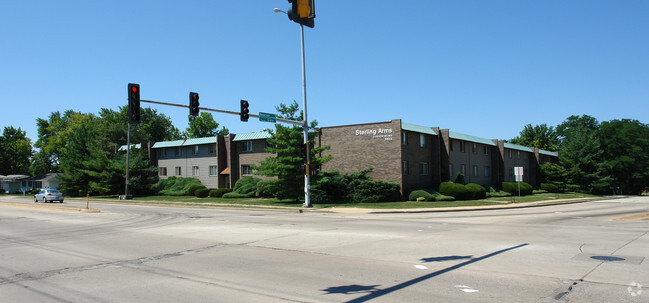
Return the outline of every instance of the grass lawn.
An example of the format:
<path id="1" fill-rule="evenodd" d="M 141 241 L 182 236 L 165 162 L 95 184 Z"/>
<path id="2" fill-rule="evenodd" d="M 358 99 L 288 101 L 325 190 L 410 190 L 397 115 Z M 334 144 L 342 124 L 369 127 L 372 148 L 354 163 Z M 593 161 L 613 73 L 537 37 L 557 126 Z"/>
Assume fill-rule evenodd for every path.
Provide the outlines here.
<path id="1" fill-rule="evenodd" d="M 221 206 L 234 207 L 246 207 L 250 206 L 257 207 L 287 207 L 298 208 L 302 207 L 302 202 L 297 202 L 290 200 L 284 200 L 261 198 L 199 198 L 192 196 L 145 196 L 141 197 L 135 197 L 131 200 L 121 202 L 136 204 L 179 205 L 217 207 Z M 313 203 L 314 208 L 351 207 L 381 209 L 433 208 L 448 207 L 473 206 L 498 205 L 512 202 L 514 198 L 514 203 L 518 203 L 518 197 L 512 197 L 491 198 L 480 200 L 457 201 L 429 202 L 406 201 L 398 202 L 358 203 L 341 203 L 329 204 Z M 537 194 L 521 197 L 521 203 L 530 202 L 546 201 L 551 202 L 560 199 L 591 198 L 598 198 L 598 196 L 578 193 L 563 193 L 559 194 L 546 193 L 542 194 Z M 118 202 L 117 196 L 107 196 L 103 197 L 91 197 L 94 199 L 108 200 Z"/>

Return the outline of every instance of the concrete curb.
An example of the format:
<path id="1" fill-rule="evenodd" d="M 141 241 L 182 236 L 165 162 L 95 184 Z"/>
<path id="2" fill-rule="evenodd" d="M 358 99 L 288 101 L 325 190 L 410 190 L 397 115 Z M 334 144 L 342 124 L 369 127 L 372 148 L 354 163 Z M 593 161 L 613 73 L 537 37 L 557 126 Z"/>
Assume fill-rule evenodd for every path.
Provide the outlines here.
<path id="1" fill-rule="evenodd" d="M 0 202 L 0 206 L 20 208 L 29 209 L 50 210 L 57 211 L 79 213 L 100 213 L 100 209 L 90 208 L 89 209 L 83 208 L 70 206 L 49 204 L 44 204 L 32 203 L 34 204 L 22 203 Z"/>

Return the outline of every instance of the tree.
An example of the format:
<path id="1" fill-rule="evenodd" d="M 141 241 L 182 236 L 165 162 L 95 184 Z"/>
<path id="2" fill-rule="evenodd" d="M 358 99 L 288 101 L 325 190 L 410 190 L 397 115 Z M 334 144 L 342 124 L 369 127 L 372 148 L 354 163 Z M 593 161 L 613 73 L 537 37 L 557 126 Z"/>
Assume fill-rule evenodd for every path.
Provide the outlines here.
<path id="1" fill-rule="evenodd" d="M 4 128 L 2 136 L 0 136 L 0 175 L 23 174 L 29 174 L 30 158 L 33 154 L 31 140 L 26 137 L 26 132 L 18 128 L 10 126 Z"/>
<path id="2" fill-rule="evenodd" d="M 558 189 L 563 190 L 565 189 L 565 184 L 567 180 L 569 175 L 567 170 L 561 165 L 549 162 L 547 162 L 540 165 L 540 169 L 542 178 L 544 183 L 548 183 L 557 186 Z"/>
<path id="3" fill-rule="evenodd" d="M 574 115 L 569 117 L 561 124 L 557 128 L 557 132 L 561 141 L 559 145 L 560 163 L 568 172 L 568 179 L 570 183 L 577 185 L 583 190 L 590 192 L 599 192 L 606 191 L 610 186 L 609 182 L 610 178 L 607 173 L 606 167 L 602 162 L 602 157 L 603 151 L 600 147 L 600 143 L 597 137 L 599 129 L 599 124 L 596 119 L 590 116 L 584 115 L 580 117 Z"/>
<path id="4" fill-rule="evenodd" d="M 540 149 L 551 151 L 556 151 L 559 144 L 559 139 L 557 134 L 553 126 L 548 127 L 547 124 L 544 123 L 539 125 L 533 126 L 530 124 L 526 125 L 520 133 L 520 135 L 508 141 L 512 143 L 524 146 L 536 147 Z"/>
<path id="5" fill-rule="evenodd" d="M 301 147 L 304 141 L 303 127 L 299 126 L 286 127 L 280 124 L 275 124 L 275 131 L 271 131 L 271 136 L 268 140 L 268 146 L 265 151 L 277 155 L 265 159 L 257 166 L 252 167 L 256 174 L 267 176 L 278 176 L 276 196 L 282 199 L 290 198 L 298 202 L 303 193 L 304 183 L 304 171 L 300 170 L 300 166 L 303 164 L 301 154 Z M 310 153 L 311 165 L 317 167 L 330 160 L 332 155 L 324 157 L 316 156 L 329 148 L 328 146 L 322 147 L 315 147 L 314 140 L 318 134 L 317 132 L 309 132 L 308 136 L 310 145 Z M 299 108 L 295 100 L 289 107 L 282 103 L 276 107 L 280 118 L 293 120 L 302 121 L 301 115 L 295 116 Z M 310 129 L 314 129 L 317 125 L 316 121 L 310 122 Z"/>
<path id="6" fill-rule="evenodd" d="M 604 122 L 600 125 L 598 136 L 602 150 L 602 159 L 612 178 L 612 185 L 627 194 L 636 194 L 642 191 L 645 186 L 649 185 L 649 126 L 636 120 L 624 119 Z"/>
<path id="7" fill-rule="evenodd" d="M 218 130 L 219 124 L 214 119 L 211 113 L 201 112 L 199 116 L 195 117 L 190 115 L 189 118 L 189 123 L 185 133 L 187 137 L 192 138 L 211 137 L 219 135 L 229 135 L 229 130 L 223 126 L 221 130 Z"/>
<path id="8" fill-rule="evenodd" d="M 37 118 L 38 138 L 34 145 L 39 150 L 32 160 L 32 172 L 37 173 L 61 172 L 60 165 L 60 160 L 65 150 L 67 139 L 65 134 L 71 122 L 74 115 L 79 115 L 79 113 L 68 109 L 63 115 L 58 111 L 51 113 L 47 120 L 41 118 Z"/>

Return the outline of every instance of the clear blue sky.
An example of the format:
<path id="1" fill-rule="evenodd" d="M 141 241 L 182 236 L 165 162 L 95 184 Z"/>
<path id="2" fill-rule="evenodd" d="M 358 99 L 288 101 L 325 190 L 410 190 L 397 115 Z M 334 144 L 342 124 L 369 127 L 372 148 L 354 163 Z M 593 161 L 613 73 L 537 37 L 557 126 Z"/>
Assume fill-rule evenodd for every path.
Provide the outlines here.
<path id="1" fill-rule="evenodd" d="M 511 139 L 528 123 L 557 125 L 571 115 L 589 114 L 601 121 L 626 118 L 649 122 L 649 1 L 532 1 L 358 1 L 316 0 L 315 29 L 305 28 L 309 120 L 318 120 L 322 127 L 400 119 L 413 124 L 435 126 L 485 138 Z M 100 108 L 116 109 L 127 104 L 127 82 L 140 83 L 143 99 L 188 104 L 188 91 L 199 91 L 201 106 L 238 111 L 240 98 L 250 101 L 251 113 L 275 112 L 274 106 L 295 100 L 302 104 L 299 27 L 284 15 L 272 12 L 274 6 L 286 10 L 290 4 L 284 0 L 219 1 L 4 1 L 0 6 L 0 127 L 21 127 L 34 142 L 37 138 L 36 118 L 46 118 L 54 111 L 72 110 L 97 114 Z M 274 125 L 253 119 L 246 123 L 240 122 L 237 115 L 214 114 L 215 120 L 235 133 L 257 131 Z M 146 104 L 169 116 L 181 131 L 187 127 L 187 109 Z"/>

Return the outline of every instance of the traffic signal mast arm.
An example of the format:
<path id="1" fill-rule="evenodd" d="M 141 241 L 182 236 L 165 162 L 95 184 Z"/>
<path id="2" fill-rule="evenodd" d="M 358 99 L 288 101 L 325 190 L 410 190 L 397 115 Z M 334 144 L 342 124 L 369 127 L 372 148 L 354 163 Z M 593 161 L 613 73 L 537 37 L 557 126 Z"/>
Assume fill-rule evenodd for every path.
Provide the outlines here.
<path id="1" fill-rule="evenodd" d="M 186 108 L 189 108 L 189 105 L 185 105 L 165 102 L 158 101 L 146 100 L 141 99 L 140 102 L 150 103 L 171 106 Z M 199 107 L 200 110 L 215 112 L 235 115 L 240 116 L 240 111 L 232 111 L 216 109 L 209 108 L 203 107 Z M 278 122 L 296 125 L 303 126 L 304 123 L 302 121 L 298 121 L 279 118 L 276 118 L 277 123 Z M 249 114 L 250 117 L 259 118 L 259 115 L 250 113 Z"/>

